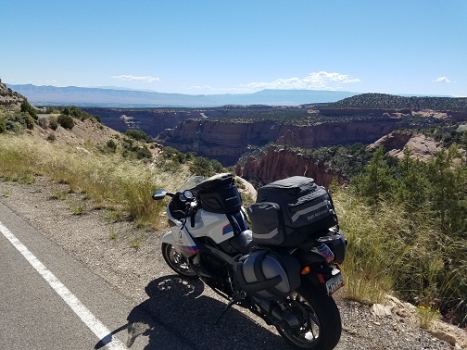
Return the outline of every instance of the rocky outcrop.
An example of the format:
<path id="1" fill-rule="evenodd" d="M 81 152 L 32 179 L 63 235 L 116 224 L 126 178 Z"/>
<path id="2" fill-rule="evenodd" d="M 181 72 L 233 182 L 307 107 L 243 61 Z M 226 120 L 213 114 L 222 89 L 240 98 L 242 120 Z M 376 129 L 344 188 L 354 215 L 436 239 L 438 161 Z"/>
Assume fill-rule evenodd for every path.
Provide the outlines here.
<path id="1" fill-rule="evenodd" d="M 267 106 L 225 106 L 218 108 L 203 109 L 191 108 L 113 108 L 83 107 L 81 109 L 93 115 L 99 116 L 104 124 L 123 133 L 130 128 L 136 128 L 142 130 L 149 135 L 155 137 L 166 129 L 173 128 L 182 122 L 188 119 L 204 119 L 214 117 L 241 117 L 264 113 L 270 113 L 279 109 L 279 107 Z M 299 110 L 299 107 L 287 107 L 287 110 Z"/>
<path id="2" fill-rule="evenodd" d="M 202 120 L 187 120 L 179 124 L 174 128 L 161 133 L 158 138 L 164 145 L 176 148 L 183 152 L 193 151 L 202 156 L 218 159 L 225 166 L 235 164 L 238 158 L 252 146 L 259 147 L 272 143 L 276 143 L 286 146 L 306 148 L 314 148 L 331 145 L 361 143 L 367 144 L 375 141 L 382 136 L 402 127 L 409 128 L 410 125 L 394 118 L 386 117 L 370 121 L 364 120 L 321 123 L 313 125 L 295 125 L 281 124 L 271 121 L 243 122 L 223 122 L 206 119 Z"/>
<path id="3" fill-rule="evenodd" d="M 149 135 L 155 137 L 161 132 L 168 128 L 172 128 L 179 123 L 187 119 L 194 118 L 202 118 L 202 114 L 198 111 L 194 110 L 175 110 L 153 109 L 136 109 L 102 108 L 86 107 L 81 109 L 93 115 L 99 116 L 105 125 L 124 134 L 127 129 L 138 129 L 142 130 Z"/>
<path id="4" fill-rule="evenodd" d="M 0 82 L 0 106 L 10 109 L 12 108 L 19 107 L 24 100 L 25 98 L 21 95 L 14 91 L 13 91 L 9 88 L 7 88 L 5 84 Z"/>
<path id="5" fill-rule="evenodd" d="M 334 179 L 341 183 L 346 180 L 342 174 L 327 169 L 325 165 L 316 161 L 313 157 L 290 150 L 273 147 L 269 147 L 262 155 L 260 160 L 252 156 L 249 156 L 243 168 L 239 165 L 236 166 L 237 175 L 249 180 L 255 180 L 263 183 L 267 183 L 292 176 L 304 176 L 313 178 L 318 185 L 328 187 Z"/>
<path id="6" fill-rule="evenodd" d="M 368 150 L 373 151 L 380 147 L 383 147 L 385 152 L 391 156 L 400 159 L 404 158 L 404 149 L 407 148 L 411 150 L 411 157 L 414 159 L 418 159 L 422 161 L 429 161 L 435 156 L 436 152 L 440 150 L 442 145 L 433 139 L 419 133 L 411 132 L 394 132 L 382 137 L 374 143 L 368 146 Z"/>

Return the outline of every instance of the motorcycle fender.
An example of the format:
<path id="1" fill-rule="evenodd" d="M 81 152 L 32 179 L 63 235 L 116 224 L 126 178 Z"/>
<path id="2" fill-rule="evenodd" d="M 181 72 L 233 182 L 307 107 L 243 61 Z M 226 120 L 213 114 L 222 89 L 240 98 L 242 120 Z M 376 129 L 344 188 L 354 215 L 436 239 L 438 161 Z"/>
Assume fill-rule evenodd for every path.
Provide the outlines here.
<path id="1" fill-rule="evenodd" d="M 178 246 L 175 241 L 174 235 L 173 235 L 172 231 L 168 231 L 167 234 L 166 232 L 162 238 L 162 243 L 169 244 L 173 246 L 176 250 L 178 250 Z"/>

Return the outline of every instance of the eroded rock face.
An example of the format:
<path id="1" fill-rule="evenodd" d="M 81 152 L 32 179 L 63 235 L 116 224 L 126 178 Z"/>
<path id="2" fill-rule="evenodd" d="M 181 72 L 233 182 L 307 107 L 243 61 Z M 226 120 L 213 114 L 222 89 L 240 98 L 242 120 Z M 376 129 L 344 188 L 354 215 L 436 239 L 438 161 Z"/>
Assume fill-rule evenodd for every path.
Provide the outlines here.
<path id="1" fill-rule="evenodd" d="M 308 148 L 315 148 L 325 146 L 344 144 L 351 144 L 359 142 L 368 144 L 398 128 L 411 127 L 389 117 L 385 119 L 366 121 L 348 121 L 316 124 L 303 126 L 295 125 L 279 124 L 272 121 L 246 122 L 242 123 L 236 122 L 223 122 L 207 120 L 187 120 L 178 124 L 175 128 L 166 130 L 160 134 L 158 138 L 164 145 L 176 148 L 183 152 L 193 151 L 202 156 L 218 159 L 225 166 L 235 164 L 240 156 L 247 151 L 249 146 L 263 146 L 272 142 L 286 146 Z"/>
<path id="2" fill-rule="evenodd" d="M 84 107 L 81 109 L 93 115 L 99 116 L 105 125 L 124 134 L 127 129 L 138 129 L 142 130 L 149 135 L 155 137 L 161 132 L 168 128 L 172 128 L 178 123 L 191 118 L 202 118 L 202 113 L 196 110 L 175 110 L 145 109 L 104 108 L 90 107 Z"/>
<path id="3" fill-rule="evenodd" d="M 19 107 L 22 102 L 23 102 L 24 98 L 23 96 L 7 88 L 5 84 L 0 82 L 0 106 L 10 109 L 11 108 Z"/>
<path id="4" fill-rule="evenodd" d="M 305 155 L 292 151 L 284 149 L 277 149 L 274 147 L 269 147 L 266 152 L 262 154 L 261 161 L 251 155 L 247 160 L 243 168 L 237 166 L 237 175 L 242 176 L 246 179 L 252 180 L 257 179 L 264 183 L 269 183 L 281 179 L 293 176 L 304 176 L 313 178 L 317 184 L 328 188 L 334 178 L 341 183 L 345 180 L 341 174 L 332 171 L 328 169 L 322 164 L 317 163 L 311 156 Z"/>
<path id="5" fill-rule="evenodd" d="M 368 146 L 368 150 L 375 150 L 380 147 L 383 147 L 385 152 L 391 156 L 400 159 L 404 158 L 404 149 L 407 148 L 411 150 L 411 157 L 414 159 L 418 159 L 422 161 L 430 161 L 441 148 L 441 144 L 433 139 L 422 134 L 410 132 L 393 132 L 381 138 L 374 143 Z"/>

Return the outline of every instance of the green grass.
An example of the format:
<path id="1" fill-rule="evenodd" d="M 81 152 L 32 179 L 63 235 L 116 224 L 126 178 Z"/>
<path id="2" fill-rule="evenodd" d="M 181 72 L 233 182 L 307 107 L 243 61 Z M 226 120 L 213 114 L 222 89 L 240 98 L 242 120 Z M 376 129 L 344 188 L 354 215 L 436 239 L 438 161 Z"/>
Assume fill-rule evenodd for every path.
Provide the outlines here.
<path id="1" fill-rule="evenodd" d="M 74 215 L 83 215 L 85 213 L 85 209 L 81 206 L 76 206 L 72 208 Z"/>
<path id="2" fill-rule="evenodd" d="M 418 313 L 418 317 L 419 323 L 421 328 L 426 329 L 430 329 L 431 325 L 436 321 L 440 319 L 440 311 L 435 309 L 430 306 L 419 305 L 417 309 Z"/>
<path id="3" fill-rule="evenodd" d="M 120 211 L 108 209 L 104 209 L 100 214 L 101 217 L 110 221 L 115 222 L 122 221 L 124 218 L 124 213 L 123 213 Z"/>
<path id="4" fill-rule="evenodd" d="M 8 190 L 5 190 L 1 192 L 1 195 L 4 197 L 8 197 L 12 195 L 12 192 Z"/>
<path id="5" fill-rule="evenodd" d="M 57 200 L 64 200 L 68 198 L 68 191 L 58 191 L 51 194 L 50 199 Z"/>
<path id="6" fill-rule="evenodd" d="M 465 314 L 465 295 L 467 263 L 465 258 L 467 251 L 467 239 L 449 237 L 440 232 L 426 216 L 406 213 L 403 207 L 393 203 L 383 202 L 378 205 L 369 206 L 359 197 L 347 189 L 333 192 L 333 197 L 342 230 L 348 240 L 347 253 L 342 267 L 346 285 L 344 289 L 348 298 L 373 303 L 382 302 L 386 294 L 394 294 L 417 305 L 426 306 L 436 309 L 451 310 L 456 316 L 457 322 L 461 322 Z"/>

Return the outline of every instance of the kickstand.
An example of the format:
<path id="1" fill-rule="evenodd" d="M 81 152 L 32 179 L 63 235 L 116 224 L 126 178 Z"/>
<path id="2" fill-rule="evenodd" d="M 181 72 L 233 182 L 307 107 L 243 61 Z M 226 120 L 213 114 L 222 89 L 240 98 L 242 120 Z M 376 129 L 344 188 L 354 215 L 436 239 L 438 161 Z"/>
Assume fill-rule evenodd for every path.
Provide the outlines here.
<path id="1" fill-rule="evenodd" d="M 233 298 L 227 305 L 220 315 L 216 320 L 214 323 L 214 325 L 217 325 L 220 320 L 231 306 L 239 300 L 240 300 L 240 297 L 236 296 L 238 297 Z"/>

